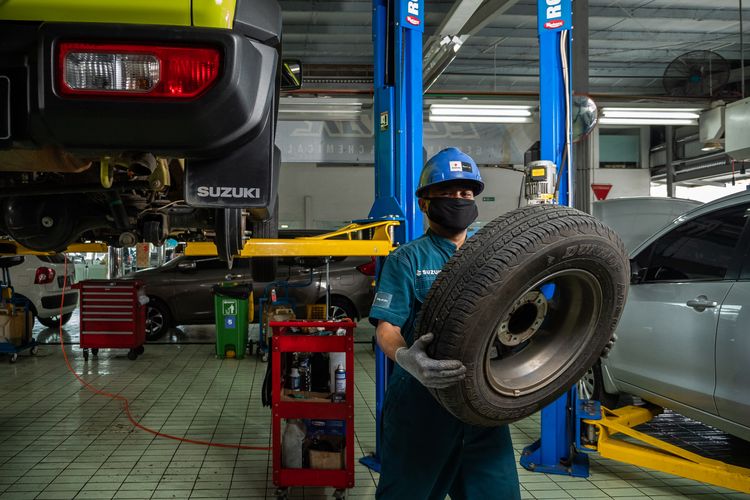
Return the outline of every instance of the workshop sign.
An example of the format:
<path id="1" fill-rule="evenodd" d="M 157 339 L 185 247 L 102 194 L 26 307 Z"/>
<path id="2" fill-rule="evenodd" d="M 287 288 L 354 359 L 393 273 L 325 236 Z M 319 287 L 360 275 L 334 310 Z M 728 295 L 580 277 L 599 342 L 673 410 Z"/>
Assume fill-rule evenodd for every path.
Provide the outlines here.
<path id="1" fill-rule="evenodd" d="M 224 319 L 224 328 L 228 329 L 232 329 L 236 328 L 237 322 L 238 304 L 237 300 L 233 299 L 222 299 L 222 315 Z"/>
<path id="2" fill-rule="evenodd" d="M 572 29 L 572 7 L 571 0 L 537 0 L 538 10 L 538 25 L 539 33 L 546 32 L 553 32 Z"/>
<path id="3" fill-rule="evenodd" d="M 341 163 L 353 165 L 372 165 L 374 161 L 373 117 L 370 113 L 362 115 L 358 121 L 279 121 L 275 144 L 280 148 L 283 163 Z M 539 137 L 538 124 L 500 124 L 425 122 L 423 126 L 423 153 L 425 159 L 448 147 L 457 147 L 474 158 L 477 163 L 484 165 L 524 165 L 524 154 Z M 382 117 L 378 117 L 378 126 L 382 126 Z"/>
<path id="4" fill-rule="evenodd" d="M 398 16 L 403 27 L 417 30 L 424 31 L 424 0 L 400 0 L 398 4 L 401 11 Z"/>

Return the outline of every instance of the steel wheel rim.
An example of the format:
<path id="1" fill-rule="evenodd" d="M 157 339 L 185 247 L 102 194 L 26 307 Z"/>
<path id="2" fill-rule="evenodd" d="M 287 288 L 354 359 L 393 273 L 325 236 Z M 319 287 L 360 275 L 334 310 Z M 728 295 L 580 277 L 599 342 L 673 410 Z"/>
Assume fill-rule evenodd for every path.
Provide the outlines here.
<path id="1" fill-rule="evenodd" d="M 344 308 L 336 305 L 330 305 L 329 310 L 329 314 L 331 319 L 340 319 L 347 318 L 348 316 Z"/>
<path id="2" fill-rule="evenodd" d="M 525 310 L 510 308 L 493 328 L 485 350 L 485 375 L 491 389 L 504 396 L 518 397 L 540 390 L 557 379 L 577 358 L 582 349 L 595 334 L 597 321 L 601 311 L 603 294 L 599 282 L 590 272 L 580 269 L 568 269 L 556 273 L 536 283 L 517 295 L 513 303 L 546 285 L 554 285 L 554 293 L 548 302 L 544 322 L 540 325 L 534 325 L 536 315 Z M 496 332 L 501 331 L 500 324 L 511 322 L 519 331 L 534 327 L 534 333 L 518 346 L 504 346 L 498 340 Z M 525 316 L 520 319 L 511 317 L 514 311 Z"/>
<path id="3" fill-rule="evenodd" d="M 589 369 L 583 376 L 579 382 L 577 386 L 578 390 L 578 394 L 581 399 L 589 400 L 593 399 L 595 384 L 595 380 L 594 376 L 593 369 Z"/>
<path id="4" fill-rule="evenodd" d="M 157 309 L 153 307 L 148 307 L 146 325 L 146 330 L 148 334 L 154 334 L 162 330 L 164 326 L 164 317 L 162 313 Z"/>

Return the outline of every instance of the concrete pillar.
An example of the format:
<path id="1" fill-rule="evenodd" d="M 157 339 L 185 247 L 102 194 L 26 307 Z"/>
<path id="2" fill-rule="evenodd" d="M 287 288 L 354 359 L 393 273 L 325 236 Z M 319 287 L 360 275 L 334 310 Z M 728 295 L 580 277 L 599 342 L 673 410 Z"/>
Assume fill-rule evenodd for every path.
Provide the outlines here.
<path id="1" fill-rule="evenodd" d="M 673 162 L 673 154 L 674 156 L 673 147 L 674 145 L 673 128 L 670 124 L 665 127 L 665 149 L 666 157 L 665 161 L 666 169 L 667 191 L 667 197 L 674 197 L 674 178 L 675 172 Z"/>
<path id="2" fill-rule="evenodd" d="M 108 247 L 107 264 L 107 279 L 114 279 L 122 276 L 123 272 L 122 266 L 123 262 L 123 253 L 124 249 L 110 246 Z"/>

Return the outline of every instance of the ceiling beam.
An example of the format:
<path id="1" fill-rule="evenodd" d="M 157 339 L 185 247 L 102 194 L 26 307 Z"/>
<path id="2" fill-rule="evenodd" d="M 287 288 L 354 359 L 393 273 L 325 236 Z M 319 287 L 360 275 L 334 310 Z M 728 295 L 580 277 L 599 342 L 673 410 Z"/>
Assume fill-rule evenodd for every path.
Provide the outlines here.
<path id="1" fill-rule="evenodd" d="M 423 79 L 425 91 L 431 87 L 445 70 L 455 59 L 460 48 L 467 39 L 479 31 L 494 18 L 502 14 L 515 5 L 519 0 L 455 0 L 454 4 L 439 26 L 434 35 L 429 38 L 425 44 L 423 64 Z"/>

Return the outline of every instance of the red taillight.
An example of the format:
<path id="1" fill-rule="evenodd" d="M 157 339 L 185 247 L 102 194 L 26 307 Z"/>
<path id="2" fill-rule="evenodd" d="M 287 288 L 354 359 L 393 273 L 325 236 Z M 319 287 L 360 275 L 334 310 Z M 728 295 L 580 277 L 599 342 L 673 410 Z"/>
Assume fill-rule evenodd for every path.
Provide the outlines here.
<path id="1" fill-rule="evenodd" d="M 54 269 L 46 267 L 40 267 L 36 269 L 34 284 L 46 284 L 50 283 L 55 279 L 56 273 Z"/>
<path id="2" fill-rule="evenodd" d="M 115 97 L 187 98 L 195 97 L 207 90 L 218 79 L 221 55 L 217 48 L 199 47 L 60 42 L 58 56 L 58 90 L 65 95 L 105 95 Z"/>
<path id="3" fill-rule="evenodd" d="M 370 262 L 366 263 L 356 267 L 357 270 L 363 274 L 370 277 L 374 277 L 376 273 L 376 262 L 374 256 Z"/>

